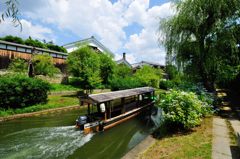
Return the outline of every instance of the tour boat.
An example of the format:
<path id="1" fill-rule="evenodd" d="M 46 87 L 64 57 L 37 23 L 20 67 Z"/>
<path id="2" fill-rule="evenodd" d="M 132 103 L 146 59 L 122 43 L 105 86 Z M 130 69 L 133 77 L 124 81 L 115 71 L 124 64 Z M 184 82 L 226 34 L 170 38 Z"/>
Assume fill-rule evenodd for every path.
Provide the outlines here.
<path id="1" fill-rule="evenodd" d="M 81 105 L 87 105 L 87 114 L 83 116 L 79 116 L 79 117 L 76 121 L 76 127 L 84 131 L 84 133 L 103 131 L 123 122 L 138 115 L 139 114 L 148 110 L 150 111 L 154 103 L 154 88 L 150 87 L 143 87 L 139 88 L 117 91 L 97 94 L 92 94 L 84 97 L 80 97 Z"/>

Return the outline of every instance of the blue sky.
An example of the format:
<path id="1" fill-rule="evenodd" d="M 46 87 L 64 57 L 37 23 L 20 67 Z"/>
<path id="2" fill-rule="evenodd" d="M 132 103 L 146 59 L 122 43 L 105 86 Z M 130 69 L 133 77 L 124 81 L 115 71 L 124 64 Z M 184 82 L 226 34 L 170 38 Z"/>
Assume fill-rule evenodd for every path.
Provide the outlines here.
<path id="1" fill-rule="evenodd" d="M 158 42 L 159 34 L 158 27 L 160 18 L 166 18 L 172 16 L 174 12 L 172 8 L 172 3 L 168 0 L 87 0 L 40 0 L 36 1 L 32 0 L 19 0 L 19 9 L 21 13 L 21 17 L 20 18 L 23 25 L 23 30 L 21 33 L 19 28 L 15 28 L 8 19 L 0 25 L 0 36 L 10 35 L 20 36 L 25 39 L 30 36 L 37 39 L 42 40 L 52 41 L 57 44 L 61 45 L 86 38 L 88 38 L 93 35 L 104 45 L 114 53 L 116 59 L 122 58 L 121 57 L 122 52 L 126 52 L 129 63 L 134 63 L 143 60 L 164 64 L 165 58 L 165 50 Z"/>

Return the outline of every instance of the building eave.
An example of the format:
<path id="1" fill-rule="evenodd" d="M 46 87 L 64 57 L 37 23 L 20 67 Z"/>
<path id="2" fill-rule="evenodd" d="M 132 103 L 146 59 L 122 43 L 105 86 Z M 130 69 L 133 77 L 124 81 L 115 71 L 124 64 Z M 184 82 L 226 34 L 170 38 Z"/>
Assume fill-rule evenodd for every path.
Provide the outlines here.
<path id="1" fill-rule="evenodd" d="M 84 39 L 77 41 L 73 42 L 63 45 L 63 47 L 68 48 L 72 47 L 76 47 L 77 44 L 84 43 L 91 43 L 91 42 L 97 45 L 97 47 L 98 47 L 105 51 L 106 52 L 110 53 L 113 57 L 114 56 L 113 52 L 112 52 L 100 42 L 94 37 L 92 35 L 92 37 L 85 39 Z"/>
<path id="2" fill-rule="evenodd" d="M 121 60 L 114 61 L 118 64 L 119 64 L 123 63 L 130 67 L 131 69 L 132 67 L 132 65 L 127 61 L 123 59 L 119 59 Z"/>

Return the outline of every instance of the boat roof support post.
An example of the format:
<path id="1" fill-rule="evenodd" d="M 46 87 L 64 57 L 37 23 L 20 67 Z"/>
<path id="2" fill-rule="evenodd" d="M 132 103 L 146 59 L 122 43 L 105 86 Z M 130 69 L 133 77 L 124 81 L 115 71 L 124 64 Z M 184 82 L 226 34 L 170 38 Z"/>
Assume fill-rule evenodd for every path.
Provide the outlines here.
<path id="1" fill-rule="evenodd" d="M 135 96 L 137 97 L 136 102 L 136 106 L 138 109 L 139 105 L 139 95 Z"/>
<path id="2" fill-rule="evenodd" d="M 110 108 L 110 118 L 112 118 L 112 102 L 109 101 L 108 104 Z"/>
<path id="3" fill-rule="evenodd" d="M 126 110 L 125 105 L 125 98 L 121 98 L 121 102 L 122 108 L 121 112 L 122 114 L 125 113 Z"/>
<path id="4" fill-rule="evenodd" d="M 90 103 L 88 103 L 88 115 L 90 115 Z"/>

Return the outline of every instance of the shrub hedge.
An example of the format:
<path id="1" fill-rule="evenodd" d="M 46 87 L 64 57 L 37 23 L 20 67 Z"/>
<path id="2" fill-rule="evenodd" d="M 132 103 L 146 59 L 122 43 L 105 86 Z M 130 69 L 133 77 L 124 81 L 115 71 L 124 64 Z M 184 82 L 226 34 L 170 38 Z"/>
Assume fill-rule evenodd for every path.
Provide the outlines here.
<path id="1" fill-rule="evenodd" d="M 207 103 L 208 102 L 202 101 L 201 101 L 195 93 L 191 92 L 187 92 L 176 90 L 171 90 L 160 100 L 159 105 L 159 107 L 163 109 L 164 114 L 163 116 L 166 123 L 168 123 L 168 126 L 174 128 L 172 129 L 179 128 L 189 129 L 201 124 L 201 117 L 203 117 L 207 115 L 212 113 L 212 106 Z"/>
<path id="2" fill-rule="evenodd" d="M 135 88 L 144 86 L 142 82 L 138 79 L 133 77 L 127 77 L 123 78 L 119 77 L 117 78 L 113 78 L 111 82 L 110 81 L 111 89 L 112 91 L 121 90 Z"/>
<path id="3" fill-rule="evenodd" d="M 160 79 L 159 88 L 162 89 L 166 90 L 171 89 L 175 87 L 175 83 L 170 80 L 163 80 L 165 79 L 161 80 Z"/>
<path id="4" fill-rule="evenodd" d="M 25 107 L 36 104 L 41 103 L 45 103 L 47 100 L 47 93 L 50 89 L 50 85 L 46 82 L 39 79 L 26 77 L 27 76 L 16 74 L 18 75 L 8 75 L 0 76 L 0 107 L 3 108 L 18 108 Z"/>

